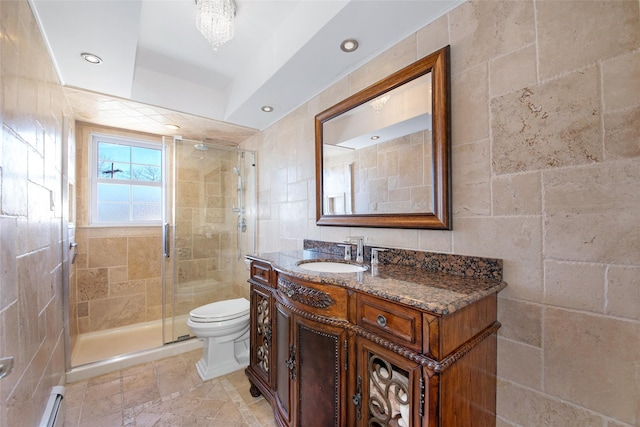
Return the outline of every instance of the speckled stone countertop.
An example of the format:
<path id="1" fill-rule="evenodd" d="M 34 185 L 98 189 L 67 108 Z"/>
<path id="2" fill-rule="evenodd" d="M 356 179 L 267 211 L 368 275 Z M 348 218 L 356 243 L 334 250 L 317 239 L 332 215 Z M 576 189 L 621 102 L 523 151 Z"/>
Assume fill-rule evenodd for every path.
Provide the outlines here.
<path id="1" fill-rule="evenodd" d="M 248 259 L 267 262 L 275 269 L 294 277 L 319 283 L 337 285 L 371 294 L 393 301 L 426 310 L 439 315 L 449 314 L 466 306 L 473 302 L 503 289 L 507 285 L 502 280 L 501 262 L 499 262 L 499 279 L 491 278 L 492 274 L 484 275 L 474 274 L 468 275 L 429 270 L 415 265 L 391 264 L 367 265 L 367 271 L 352 273 L 330 273 L 309 271 L 298 267 L 298 263 L 311 260 L 349 262 L 334 253 L 323 252 L 308 250 L 268 253 L 257 255 L 247 255 Z M 465 265 L 466 270 L 474 270 L 471 266 Z M 457 255 L 445 255 L 453 259 Z M 469 264 L 468 260 L 463 263 Z"/>

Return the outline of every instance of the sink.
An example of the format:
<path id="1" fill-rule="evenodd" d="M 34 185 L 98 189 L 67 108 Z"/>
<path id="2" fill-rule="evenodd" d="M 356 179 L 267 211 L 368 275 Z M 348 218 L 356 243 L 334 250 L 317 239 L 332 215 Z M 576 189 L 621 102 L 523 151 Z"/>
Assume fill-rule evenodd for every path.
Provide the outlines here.
<path id="1" fill-rule="evenodd" d="M 317 272 L 334 273 L 350 273 L 359 272 L 367 270 L 366 266 L 354 264 L 340 262 L 322 261 L 304 261 L 297 264 L 298 267 L 305 270 Z"/>

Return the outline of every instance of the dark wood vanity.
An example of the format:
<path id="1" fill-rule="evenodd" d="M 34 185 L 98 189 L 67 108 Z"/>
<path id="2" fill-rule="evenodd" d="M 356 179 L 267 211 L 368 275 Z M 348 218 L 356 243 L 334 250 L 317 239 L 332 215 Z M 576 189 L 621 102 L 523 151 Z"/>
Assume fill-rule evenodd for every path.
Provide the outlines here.
<path id="1" fill-rule="evenodd" d="M 315 273 L 300 269 L 297 263 L 332 257 L 326 254 L 307 250 L 251 257 L 251 334 L 250 365 L 246 370 L 253 396 L 263 395 L 272 405 L 277 423 L 282 426 L 318 427 L 339 426 L 495 426 L 496 366 L 496 332 L 500 326 L 496 319 L 497 294 L 505 285 L 501 278 L 501 269 L 490 278 L 450 274 L 399 264 L 371 265 L 367 271 L 355 273 Z M 389 261 L 395 254 L 385 254 Z"/>

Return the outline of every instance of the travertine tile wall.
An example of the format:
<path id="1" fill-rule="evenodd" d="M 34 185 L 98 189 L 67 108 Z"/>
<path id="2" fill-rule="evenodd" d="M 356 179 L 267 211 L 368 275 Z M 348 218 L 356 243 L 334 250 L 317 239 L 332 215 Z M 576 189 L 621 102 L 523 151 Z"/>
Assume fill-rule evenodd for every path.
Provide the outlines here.
<path id="1" fill-rule="evenodd" d="M 177 146 L 178 170 L 177 174 L 176 227 L 176 275 L 173 289 L 176 315 L 187 315 L 190 310 L 208 303 L 244 296 L 247 292 L 246 279 L 236 282 L 235 277 L 236 257 L 236 217 L 233 208 L 238 206 L 237 176 L 232 170 L 238 163 L 236 151 L 212 148 L 206 151 L 197 150 L 193 144 L 186 142 Z"/>
<path id="2" fill-rule="evenodd" d="M 77 122 L 77 223 L 76 240 L 78 244 L 76 295 L 75 299 L 79 333 L 86 333 L 127 326 L 162 319 L 162 227 L 89 227 L 89 196 L 88 149 L 91 133 L 101 133 L 162 142 L 162 137 Z M 194 308 L 211 302 L 243 296 L 247 293 L 246 280 L 235 280 L 235 245 L 236 215 L 232 209 L 237 203 L 237 178 L 232 169 L 237 163 L 237 151 L 217 150 L 202 151 L 195 149 L 191 143 L 185 142 L 178 145 L 177 193 L 175 227 L 176 259 L 165 259 L 164 264 L 169 282 L 166 288 L 165 309 L 167 315 L 185 315 Z M 173 171 L 173 145 L 169 144 L 167 157 L 169 171 Z M 175 284 L 171 281 L 174 261 L 176 268 Z M 173 179 L 173 172 L 169 172 L 169 180 Z"/>
<path id="3" fill-rule="evenodd" d="M 77 122 L 76 127 L 77 142 L 76 155 L 77 175 L 76 198 L 77 213 L 76 218 L 76 241 L 78 245 L 78 254 L 76 264 L 75 298 L 71 313 L 76 312 L 79 333 L 85 333 L 126 326 L 138 323 L 160 319 L 162 315 L 162 231 L 160 226 L 148 227 L 89 227 L 89 195 L 90 187 L 88 170 L 90 133 L 101 133 L 141 139 L 162 143 L 162 139 L 155 135 L 144 134 Z"/>
<path id="4" fill-rule="evenodd" d="M 325 146 L 323 155 L 325 178 L 325 192 L 334 195 L 342 195 L 344 201 L 332 212 L 337 214 L 346 212 L 356 214 L 405 212 L 420 213 L 433 211 L 431 192 L 432 181 L 431 168 L 431 131 L 420 131 L 406 136 L 387 141 L 357 150 L 346 150 L 340 147 Z M 344 188 L 352 190 L 346 192 Z"/>
<path id="5" fill-rule="evenodd" d="M 636 426 L 640 424 L 640 105 L 640 14 L 638 1 L 469 1 L 394 46 L 245 143 L 246 148 L 259 150 L 259 251 L 300 249 L 304 238 L 339 241 L 351 233 L 368 236 L 370 244 L 502 258 L 508 287 L 499 295 L 499 319 L 504 325 L 499 332 L 497 409 L 499 426 Z M 453 231 L 445 231 L 317 227 L 315 223 L 313 115 L 442 46 L 451 45 Z"/>
<path id="6" fill-rule="evenodd" d="M 61 160 L 64 116 L 70 117 L 70 110 L 27 1 L 0 1 L 0 118 L 2 125 L 0 140 L 0 357 L 13 356 L 15 362 L 13 373 L 0 380 L 0 425 L 16 427 L 38 425 L 52 387 L 64 383 L 64 367 L 62 256 L 62 183 Z M 52 211 L 50 200 L 56 204 Z"/>

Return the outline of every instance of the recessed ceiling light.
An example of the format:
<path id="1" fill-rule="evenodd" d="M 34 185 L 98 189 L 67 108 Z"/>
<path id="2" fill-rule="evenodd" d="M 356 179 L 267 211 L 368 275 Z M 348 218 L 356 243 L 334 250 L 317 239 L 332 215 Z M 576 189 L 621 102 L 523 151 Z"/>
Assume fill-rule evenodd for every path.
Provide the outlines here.
<path id="1" fill-rule="evenodd" d="M 370 139 L 373 140 L 377 140 L 381 137 L 380 136 L 374 135 L 373 137 L 372 135 Z"/>
<path id="2" fill-rule="evenodd" d="M 345 39 L 340 45 L 340 49 L 345 52 L 349 53 L 355 51 L 358 47 L 359 46 L 358 42 L 354 39 Z"/>
<path id="3" fill-rule="evenodd" d="M 180 126 L 176 124 L 165 124 L 165 127 L 169 129 L 176 130 L 180 129 Z"/>
<path id="4" fill-rule="evenodd" d="M 81 53 L 81 57 L 86 61 L 93 64 L 98 64 L 102 63 L 102 59 L 96 55 L 89 53 Z"/>
<path id="5" fill-rule="evenodd" d="M 266 105 L 262 107 L 261 106 L 261 110 L 264 112 L 271 112 L 275 109 L 271 106 Z"/>

